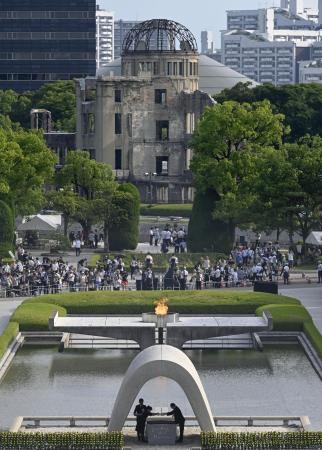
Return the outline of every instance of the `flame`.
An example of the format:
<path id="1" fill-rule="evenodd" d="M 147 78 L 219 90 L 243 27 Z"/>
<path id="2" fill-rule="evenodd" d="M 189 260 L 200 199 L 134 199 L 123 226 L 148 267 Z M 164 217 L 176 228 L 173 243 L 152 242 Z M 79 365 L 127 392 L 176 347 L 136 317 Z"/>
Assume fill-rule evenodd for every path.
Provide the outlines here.
<path id="1" fill-rule="evenodd" d="M 162 316 L 167 315 L 168 311 L 168 300 L 165 298 L 161 298 L 154 303 L 155 307 L 155 314 L 159 316 Z"/>

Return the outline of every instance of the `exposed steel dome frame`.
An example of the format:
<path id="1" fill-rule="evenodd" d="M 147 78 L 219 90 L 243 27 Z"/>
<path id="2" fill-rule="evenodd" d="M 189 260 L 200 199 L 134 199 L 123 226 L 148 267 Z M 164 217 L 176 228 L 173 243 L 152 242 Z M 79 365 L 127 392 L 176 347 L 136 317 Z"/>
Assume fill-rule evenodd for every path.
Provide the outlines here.
<path id="1" fill-rule="evenodd" d="M 164 19 L 154 19 L 142 22 L 133 27 L 126 36 L 123 42 L 122 50 L 123 54 L 138 52 L 150 52 L 154 51 L 161 52 L 197 52 L 198 50 L 196 40 L 194 36 L 186 27 L 175 21 Z"/>

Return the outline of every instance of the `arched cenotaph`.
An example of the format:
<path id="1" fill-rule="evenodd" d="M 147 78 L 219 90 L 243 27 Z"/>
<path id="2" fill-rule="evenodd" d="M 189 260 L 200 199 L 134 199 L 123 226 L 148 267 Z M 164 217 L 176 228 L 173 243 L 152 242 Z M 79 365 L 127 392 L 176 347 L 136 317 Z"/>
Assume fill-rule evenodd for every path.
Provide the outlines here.
<path id="1" fill-rule="evenodd" d="M 212 432 L 216 431 L 213 417 L 206 394 L 197 371 L 193 364 L 185 353 L 174 347 L 166 345 L 156 345 L 148 348 L 139 353 L 131 363 L 125 375 L 117 396 L 113 409 L 110 422 L 108 427 L 108 431 L 121 431 L 128 416 L 131 408 L 140 390 L 146 382 L 154 378 L 162 376 L 176 381 L 181 387 L 185 393 L 190 403 L 200 427 L 203 432 Z"/>

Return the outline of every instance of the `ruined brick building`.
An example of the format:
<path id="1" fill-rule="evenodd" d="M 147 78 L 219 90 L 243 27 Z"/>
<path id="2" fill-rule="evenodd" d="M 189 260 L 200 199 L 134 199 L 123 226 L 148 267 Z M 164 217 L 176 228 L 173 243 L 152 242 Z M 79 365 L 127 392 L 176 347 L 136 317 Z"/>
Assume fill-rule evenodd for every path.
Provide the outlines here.
<path id="1" fill-rule="evenodd" d="M 195 38 L 187 28 L 173 21 L 157 19 L 137 24 L 127 36 L 123 44 L 123 52 L 116 70 L 107 67 L 98 72 L 96 77 L 77 80 L 77 121 L 76 148 L 87 149 L 96 160 L 110 164 L 115 171 L 116 177 L 121 181 L 129 180 L 138 187 L 143 202 L 173 203 L 192 202 L 193 196 L 192 178 L 189 168 L 191 157 L 189 142 L 195 126 L 206 106 L 214 105 L 214 101 L 208 93 L 199 90 L 199 73 L 200 61 Z M 248 81 L 226 67 L 236 79 L 231 85 L 239 81 Z M 210 64 L 224 67 L 212 59 Z"/>

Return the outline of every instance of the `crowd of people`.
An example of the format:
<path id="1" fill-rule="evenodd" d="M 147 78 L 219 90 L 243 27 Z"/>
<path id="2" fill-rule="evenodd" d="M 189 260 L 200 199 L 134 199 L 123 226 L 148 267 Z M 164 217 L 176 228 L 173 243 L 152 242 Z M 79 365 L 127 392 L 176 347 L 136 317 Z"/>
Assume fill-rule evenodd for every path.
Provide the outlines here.
<path id="1" fill-rule="evenodd" d="M 0 261 L 0 294 L 5 297 L 26 296 L 34 296 L 44 294 L 53 294 L 65 291 L 75 292 L 81 291 L 111 289 L 118 290 L 125 289 L 128 283 L 128 274 L 121 257 L 110 258 L 106 257 L 103 262 L 94 268 L 88 266 L 87 258 L 80 259 L 76 265 L 72 265 L 61 257 L 56 258 L 42 257 L 43 258 L 35 257 L 25 251 L 23 247 L 18 247 L 17 254 L 17 260 L 10 263 Z"/>
<path id="2" fill-rule="evenodd" d="M 173 227 L 167 224 L 164 229 L 160 231 L 159 227 L 155 226 L 150 228 L 149 235 L 149 242 L 150 246 L 160 246 L 161 252 L 165 254 L 169 252 L 170 247 L 173 247 L 175 253 L 183 253 L 187 252 L 187 234 L 185 228 L 182 226 L 178 227 L 177 223 Z"/>
<path id="3" fill-rule="evenodd" d="M 165 274 L 155 270 L 153 257 L 150 253 L 140 259 L 134 255 L 129 263 L 125 264 L 122 256 L 106 256 L 99 261 L 95 267 L 89 267 L 87 260 L 82 257 L 75 266 L 62 258 L 34 257 L 20 245 L 17 250 L 17 259 L 10 263 L 0 261 L 0 296 L 4 297 L 27 296 L 56 293 L 67 291 L 72 292 L 94 290 L 123 290 L 128 289 L 147 290 L 170 289 L 178 290 L 250 286 L 257 281 L 277 281 L 280 277 L 285 284 L 289 284 L 291 275 L 295 262 L 295 255 L 291 249 L 287 252 L 280 250 L 278 244 L 267 243 L 262 245 L 246 246 L 235 246 L 227 259 L 221 258 L 213 261 L 207 256 L 203 258 L 191 269 L 179 263 L 180 254 L 174 254 L 169 255 L 169 267 Z M 318 283 L 322 283 L 322 261 L 317 266 Z"/>

